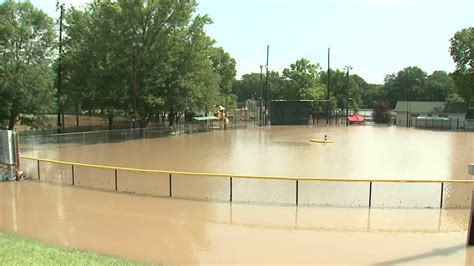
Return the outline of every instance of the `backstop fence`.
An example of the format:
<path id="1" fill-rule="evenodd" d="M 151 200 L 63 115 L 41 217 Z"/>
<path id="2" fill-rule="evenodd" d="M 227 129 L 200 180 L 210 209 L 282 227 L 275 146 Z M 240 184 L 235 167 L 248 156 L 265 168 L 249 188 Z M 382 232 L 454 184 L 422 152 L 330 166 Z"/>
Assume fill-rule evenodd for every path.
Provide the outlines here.
<path id="1" fill-rule="evenodd" d="M 204 200 L 277 204 L 356 207 L 419 208 L 464 208 L 470 206 L 474 180 L 430 180 L 338 179 L 307 177 L 261 176 L 215 173 L 202 173 L 178 171 L 145 169 L 98 165 L 21 156 L 21 164 L 27 178 L 30 179 L 95 189 L 167 197 L 199 199 Z"/>

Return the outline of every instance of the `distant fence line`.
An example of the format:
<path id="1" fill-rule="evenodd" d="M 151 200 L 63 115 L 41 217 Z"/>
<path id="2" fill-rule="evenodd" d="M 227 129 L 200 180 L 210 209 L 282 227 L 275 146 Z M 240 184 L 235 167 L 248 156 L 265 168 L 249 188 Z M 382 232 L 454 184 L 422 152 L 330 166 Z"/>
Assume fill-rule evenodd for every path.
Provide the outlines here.
<path id="1" fill-rule="evenodd" d="M 109 143 L 138 139 L 162 137 L 178 134 L 189 134 L 224 129 L 224 121 L 215 120 L 213 121 L 196 121 L 192 123 L 182 124 L 178 124 L 172 127 L 163 125 L 156 127 L 121 129 L 78 132 L 55 134 L 30 135 L 20 134 L 19 137 L 22 150 L 34 150 L 37 145 L 52 144 L 86 144 Z M 228 124 L 226 129 L 233 129 L 251 127 L 256 127 L 255 121 L 239 120 Z"/>
<path id="2" fill-rule="evenodd" d="M 146 127 L 139 127 L 137 123 L 130 119 L 124 119 L 122 118 L 114 122 L 110 129 L 106 118 L 99 116 L 93 116 L 94 121 L 84 121 L 78 127 L 75 122 L 73 123 L 68 123 L 61 134 L 102 131 L 125 130 L 129 130 L 147 128 L 169 128 L 169 122 L 161 119 L 153 119 Z M 245 112 L 241 110 L 232 110 L 228 112 L 229 121 L 228 128 L 240 128 L 253 125 L 258 123 L 258 112 L 254 109 L 250 109 Z M 58 135 L 55 123 L 48 128 L 38 129 L 28 129 L 25 127 L 22 129 L 16 131 L 23 137 L 27 136 L 50 135 Z M 189 121 L 182 117 L 175 122 L 174 125 L 187 125 L 192 124 L 196 126 L 198 121 Z M 220 123 L 218 121 L 214 121 L 215 126 Z"/>
<path id="3" fill-rule="evenodd" d="M 474 131 L 474 121 L 465 120 L 461 121 L 459 119 L 455 119 L 451 118 L 441 119 L 437 117 L 424 117 L 422 118 L 418 117 L 414 119 L 416 128 L 440 129 L 443 130 L 470 131 Z"/>
<path id="4" fill-rule="evenodd" d="M 415 180 L 393 179 L 361 179 L 305 177 L 273 176 L 245 175 L 221 173 L 207 173 L 164 170 L 145 169 L 89 164 L 37 158 L 28 156 L 21 156 L 23 168 L 27 176 L 32 179 L 49 181 L 54 180 L 63 184 L 107 190 L 145 194 L 154 194 L 158 196 L 223 200 L 245 202 L 267 196 L 276 198 L 270 199 L 270 203 L 282 203 L 281 197 L 285 198 L 284 203 L 291 204 L 323 205 L 327 206 L 338 205 L 341 200 L 355 206 L 364 207 L 373 207 L 373 195 L 383 202 L 375 205 L 383 207 L 390 203 L 395 203 L 396 207 L 427 207 L 434 208 L 465 207 L 469 206 L 473 180 Z M 135 191 L 126 186 L 140 185 L 147 177 L 143 175 L 137 177 L 137 174 L 156 174 L 146 182 L 160 181 L 158 185 L 153 185 L 159 193 L 148 190 L 150 186 L 145 184 L 143 189 L 148 191 Z M 447 198 L 444 192 L 449 192 L 451 197 L 458 197 L 457 201 L 446 203 Z M 202 191 L 194 195 L 189 189 L 201 185 Z M 272 182 L 272 191 L 276 196 L 269 195 L 268 182 Z M 260 189 L 254 189 L 256 185 L 260 185 Z M 94 168 L 96 172 L 89 172 Z M 278 190 L 282 193 L 278 197 Z"/>
<path id="5" fill-rule="evenodd" d="M 230 120 L 228 125 L 224 128 L 224 122 L 219 120 L 201 121 L 195 121 L 188 123 L 180 123 L 172 127 L 165 125 L 161 125 L 152 127 L 138 128 L 132 128 L 75 132 L 55 134 L 40 134 L 34 135 L 30 133 L 26 134 L 19 134 L 20 146 L 21 150 L 32 150 L 36 149 L 38 145 L 51 144 L 63 145 L 64 144 L 84 144 L 111 143 L 136 139 L 152 138 L 170 136 L 170 134 L 190 134 L 202 132 L 208 132 L 214 130 L 227 130 L 247 128 L 256 128 L 260 126 L 259 123 L 258 112 L 244 112 L 236 111 L 233 115 L 229 116 Z M 329 119 L 329 126 L 345 126 L 344 117 L 336 116 Z M 306 125 L 326 125 L 326 119 L 320 118 L 315 120 L 308 120 Z M 40 132 L 45 133 L 42 131 L 35 131 Z"/>

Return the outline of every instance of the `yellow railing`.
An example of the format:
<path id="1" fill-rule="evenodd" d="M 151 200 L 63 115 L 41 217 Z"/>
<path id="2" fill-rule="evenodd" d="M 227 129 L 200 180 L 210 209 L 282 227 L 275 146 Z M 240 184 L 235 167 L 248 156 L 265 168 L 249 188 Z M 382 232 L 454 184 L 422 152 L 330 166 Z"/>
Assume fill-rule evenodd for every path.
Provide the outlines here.
<path id="1" fill-rule="evenodd" d="M 442 207 L 443 201 L 443 188 L 445 183 L 450 184 L 463 184 L 474 183 L 474 180 L 438 180 L 402 179 L 359 179 L 337 178 L 304 177 L 278 176 L 246 175 L 222 173 L 187 172 L 187 171 L 160 170 L 150 169 L 145 169 L 126 167 L 89 164 L 83 163 L 62 161 L 56 160 L 39 158 L 28 156 L 19 156 L 23 159 L 37 161 L 38 180 L 41 180 L 40 171 L 40 162 L 52 163 L 55 164 L 68 165 L 72 167 L 72 185 L 75 185 L 74 178 L 74 166 L 102 169 L 115 171 L 115 190 L 118 191 L 117 178 L 117 171 L 124 171 L 144 173 L 169 174 L 169 196 L 172 197 L 172 175 L 202 176 L 209 177 L 217 177 L 230 178 L 230 201 L 232 201 L 232 178 L 266 180 L 283 180 L 296 181 L 296 204 L 298 204 L 298 181 L 310 181 L 333 182 L 365 182 L 369 183 L 369 207 L 371 207 L 372 183 L 437 183 L 441 184 L 441 191 L 440 208 Z"/>

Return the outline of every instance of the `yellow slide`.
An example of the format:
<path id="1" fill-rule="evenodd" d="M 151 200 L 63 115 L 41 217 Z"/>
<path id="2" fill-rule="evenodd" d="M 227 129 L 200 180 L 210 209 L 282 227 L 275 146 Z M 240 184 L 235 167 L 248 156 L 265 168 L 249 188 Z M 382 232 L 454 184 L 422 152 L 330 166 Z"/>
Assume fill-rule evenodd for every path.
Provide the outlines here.
<path id="1" fill-rule="evenodd" d="M 219 120 L 224 121 L 226 125 L 229 123 L 229 119 L 228 119 L 223 111 L 218 111 L 217 114 L 217 116 L 216 116 Z"/>

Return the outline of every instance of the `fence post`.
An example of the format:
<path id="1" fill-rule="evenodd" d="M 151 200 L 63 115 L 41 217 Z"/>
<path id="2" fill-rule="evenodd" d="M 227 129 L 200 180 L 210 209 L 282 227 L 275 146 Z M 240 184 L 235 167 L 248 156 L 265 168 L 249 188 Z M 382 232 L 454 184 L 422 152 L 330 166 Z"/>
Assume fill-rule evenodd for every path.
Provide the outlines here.
<path id="1" fill-rule="evenodd" d="M 474 190 L 472 191 L 471 200 L 471 206 L 470 215 L 468 231 L 467 244 L 470 245 L 474 245 L 474 221 L 473 223 L 474 217 Z M 472 163 L 468 165 L 468 172 L 471 177 L 474 177 L 474 163 Z"/>
<path id="2" fill-rule="evenodd" d="M 244 121 L 245 128 L 247 128 L 247 120 L 249 117 L 250 115 L 246 112 L 248 112 L 248 108 L 246 106 L 245 115 L 245 121 L 244 119 L 245 123 Z"/>
<path id="3" fill-rule="evenodd" d="M 296 179 L 296 205 L 298 205 L 299 201 L 298 196 L 299 192 L 299 188 L 298 179 Z"/>
<path id="4" fill-rule="evenodd" d="M 441 193 L 440 200 L 440 209 L 441 209 L 443 205 L 443 201 L 444 187 L 444 182 L 441 182 L 441 191 L 440 195 Z"/>
<path id="5" fill-rule="evenodd" d="M 72 186 L 76 185 L 75 184 L 75 172 L 74 165 L 72 165 Z"/>
<path id="6" fill-rule="evenodd" d="M 41 180 L 40 175 L 40 160 L 38 160 L 37 163 L 37 174 L 38 180 Z"/>
<path id="7" fill-rule="evenodd" d="M 230 202 L 232 202 L 232 194 L 233 190 L 232 185 L 233 185 L 232 178 L 231 176 L 230 179 Z"/>
<path id="8" fill-rule="evenodd" d="M 470 215 L 469 222 L 467 244 L 472 246 L 473 244 L 474 246 L 474 221 L 473 223 L 474 217 L 474 192 L 473 190 L 472 194 Z"/>
<path id="9" fill-rule="evenodd" d="M 169 177 L 169 197 L 172 197 L 172 175 L 170 172 Z"/>
<path id="10" fill-rule="evenodd" d="M 117 181 L 118 177 L 117 179 L 118 174 L 118 170 L 116 168 L 115 170 L 115 191 L 118 191 L 118 186 Z"/>
<path id="11" fill-rule="evenodd" d="M 372 181 L 370 181 L 369 188 L 369 208 L 371 208 L 372 191 Z"/>

